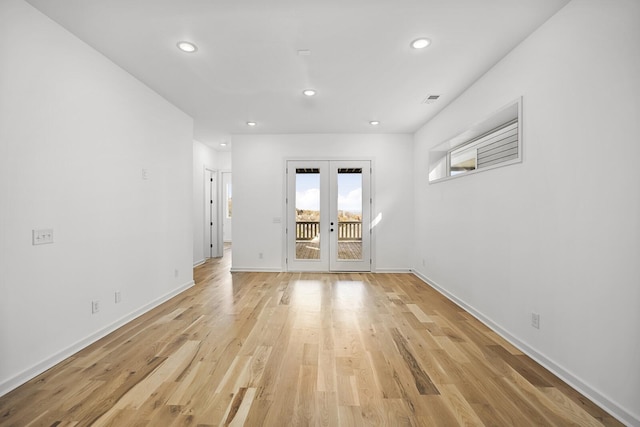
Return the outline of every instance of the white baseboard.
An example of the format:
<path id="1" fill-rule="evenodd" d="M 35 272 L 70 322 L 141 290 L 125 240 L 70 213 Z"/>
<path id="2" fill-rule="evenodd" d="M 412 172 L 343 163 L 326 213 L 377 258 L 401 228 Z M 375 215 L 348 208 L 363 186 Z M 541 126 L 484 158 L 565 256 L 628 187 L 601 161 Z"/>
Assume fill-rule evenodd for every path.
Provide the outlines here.
<path id="1" fill-rule="evenodd" d="M 285 270 L 278 268 L 262 268 L 240 267 L 233 267 L 229 270 L 233 273 L 234 272 L 284 272 Z M 413 270 L 406 268 L 383 268 L 379 269 L 375 269 L 372 273 L 412 273 Z M 289 270 L 286 272 L 290 272 L 294 273 L 296 272 L 319 273 L 332 273 L 325 271 L 303 271 Z M 341 271 L 335 273 L 341 273 Z"/>
<path id="2" fill-rule="evenodd" d="M 382 267 L 384 268 L 376 268 L 374 272 L 377 273 L 411 273 L 414 271 L 408 268 L 386 268 Z"/>
<path id="3" fill-rule="evenodd" d="M 496 333 L 541 365 L 606 411 L 621 422 L 629 426 L 636 426 L 640 427 L 640 417 L 635 415 L 621 407 L 573 374 L 513 335 L 476 309 L 445 289 L 445 288 L 416 270 L 412 270 L 413 274 L 428 285 L 465 310 Z"/>
<path id="4" fill-rule="evenodd" d="M 20 386 L 59 363 L 102 338 L 133 320 L 165 302 L 177 295 L 192 287 L 195 283 L 193 280 L 160 297 L 124 316 L 112 323 L 73 344 L 14 376 L 0 383 L 0 397 Z"/>
<path id="5" fill-rule="evenodd" d="M 206 261 L 207 260 L 204 259 L 194 262 L 193 266 L 194 268 L 201 265 L 205 263 Z"/>
<path id="6" fill-rule="evenodd" d="M 232 267 L 230 270 L 231 273 L 238 272 L 266 272 L 275 273 L 282 272 L 283 270 L 279 268 L 260 268 L 240 267 Z"/>

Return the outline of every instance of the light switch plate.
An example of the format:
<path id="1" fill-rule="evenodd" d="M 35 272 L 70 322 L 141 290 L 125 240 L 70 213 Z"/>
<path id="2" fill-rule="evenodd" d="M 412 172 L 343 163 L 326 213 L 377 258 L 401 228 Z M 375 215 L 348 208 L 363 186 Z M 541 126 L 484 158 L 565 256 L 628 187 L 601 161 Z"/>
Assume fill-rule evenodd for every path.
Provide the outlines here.
<path id="1" fill-rule="evenodd" d="M 32 244 L 35 245 L 50 244 L 54 242 L 53 237 L 53 229 L 33 229 L 32 232 Z"/>

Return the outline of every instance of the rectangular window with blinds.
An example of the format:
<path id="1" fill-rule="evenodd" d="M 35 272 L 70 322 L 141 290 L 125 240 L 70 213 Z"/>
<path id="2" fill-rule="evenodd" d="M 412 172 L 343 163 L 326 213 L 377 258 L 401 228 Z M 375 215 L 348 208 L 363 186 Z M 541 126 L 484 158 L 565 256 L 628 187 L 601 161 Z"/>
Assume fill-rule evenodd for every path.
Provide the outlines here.
<path id="1" fill-rule="evenodd" d="M 520 120 L 521 116 L 521 103 L 519 99 L 458 136 L 442 143 L 430 150 L 430 161 L 429 182 L 437 181 L 521 162 L 522 158 L 522 146 Z"/>
<path id="2" fill-rule="evenodd" d="M 519 149 L 518 144 L 518 121 L 511 121 L 490 132 L 459 147 L 452 150 L 449 155 L 450 161 L 450 174 L 454 175 L 499 164 L 500 163 L 510 161 L 518 158 Z"/>

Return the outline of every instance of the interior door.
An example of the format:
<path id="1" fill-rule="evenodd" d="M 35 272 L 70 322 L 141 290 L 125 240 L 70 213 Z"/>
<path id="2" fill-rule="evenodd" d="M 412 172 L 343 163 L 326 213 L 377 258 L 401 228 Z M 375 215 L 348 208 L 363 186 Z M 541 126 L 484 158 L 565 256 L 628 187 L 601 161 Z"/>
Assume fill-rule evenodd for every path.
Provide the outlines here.
<path id="1" fill-rule="evenodd" d="M 287 270 L 292 271 L 371 271 L 370 233 L 370 211 L 371 207 L 370 184 L 370 161 L 288 161 L 287 166 Z"/>
<path id="2" fill-rule="evenodd" d="M 218 197 L 217 172 L 206 168 L 205 173 L 205 235 L 205 253 L 207 258 L 217 257 L 221 256 L 219 245 L 218 227 Z"/>

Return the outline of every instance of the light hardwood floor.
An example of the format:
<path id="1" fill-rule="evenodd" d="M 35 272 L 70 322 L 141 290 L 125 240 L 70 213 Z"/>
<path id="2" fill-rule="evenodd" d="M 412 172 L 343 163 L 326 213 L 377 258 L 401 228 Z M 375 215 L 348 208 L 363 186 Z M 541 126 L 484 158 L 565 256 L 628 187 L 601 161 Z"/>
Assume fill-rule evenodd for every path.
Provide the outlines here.
<path id="1" fill-rule="evenodd" d="M 125 326 L 0 399 L 0 426 L 103 426 L 243 425 L 252 426 L 316 425 L 337 426 L 365 425 L 416 426 L 496 425 L 500 426 L 561 425 L 621 425 L 613 418 L 411 274 L 343 274 L 229 273 L 229 253 L 222 260 L 212 260 L 195 269 L 196 286 Z"/>

